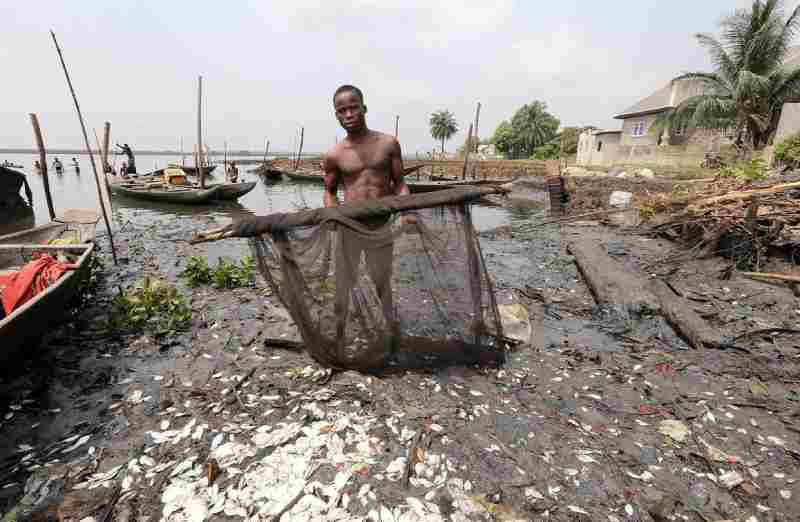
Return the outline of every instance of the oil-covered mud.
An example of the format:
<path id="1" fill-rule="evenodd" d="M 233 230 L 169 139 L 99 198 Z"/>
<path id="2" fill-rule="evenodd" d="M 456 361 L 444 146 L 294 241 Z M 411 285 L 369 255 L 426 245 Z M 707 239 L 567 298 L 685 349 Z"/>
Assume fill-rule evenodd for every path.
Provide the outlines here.
<path id="1" fill-rule="evenodd" d="M 790 289 L 736 277 L 721 279 L 723 260 L 693 260 L 665 240 L 589 224 L 531 227 L 529 213 L 506 228 L 481 233 L 481 245 L 501 303 L 521 303 L 529 309 L 534 337 L 510 353 L 506 366 L 496 369 L 464 368 L 374 376 L 320 369 L 304 352 L 275 347 L 275 340 L 299 340 L 288 315 L 262 283 L 234 290 L 191 289 L 178 277 L 190 255 L 240 257 L 249 252 L 243 240 L 192 247 L 185 239 L 212 224 L 205 218 L 158 219 L 126 225 L 116 237 L 121 263 L 114 268 L 105 239 L 95 281 L 66 321 L 16 368 L 6 368 L 0 388 L 0 510 L 8 520 L 280 520 L 383 520 L 786 521 L 800 519 L 800 480 L 799 336 L 795 333 L 800 307 Z M 733 343 L 728 350 L 691 350 L 658 315 L 621 322 L 600 313 L 566 250 L 566 242 L 598 239 L 632 271 L 669 280 L 701 315 Z M 164 335 L 108 329 L 114 295 L 148 273 L 168 279 L 189 298 L 195 319 L 187 332 Z"/>

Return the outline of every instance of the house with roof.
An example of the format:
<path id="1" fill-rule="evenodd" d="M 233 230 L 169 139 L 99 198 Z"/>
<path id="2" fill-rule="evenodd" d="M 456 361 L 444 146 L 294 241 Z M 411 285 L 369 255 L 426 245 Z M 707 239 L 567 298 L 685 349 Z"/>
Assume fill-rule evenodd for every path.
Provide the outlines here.
<path id="1" fill-rule="evenodd" d="M 606 166 L 614 164 L 657 164 L 679 166 L 698 166 L 707 152 L 720 152 L 734 144 L 734 129 L 717 130 L 676 128 L 662 133 L 651 132 L 651 128 L 658 118 L 687 99 L 703 93 L 706 86 L 702 80 L 692 79 L 681 79 L 672 81 L 617 114 L 613 118 L 621 121 L 621 130 L 585 131 L 579 138 L 577 161 L 578 165 L 589 165 Z M 800 130 L 800 105 L 788 102 L 784 107 L 775 137 L 775 142 Z M 800 67 L 800 45 L 790 50 L 783 66 L 791 68 Z"/>

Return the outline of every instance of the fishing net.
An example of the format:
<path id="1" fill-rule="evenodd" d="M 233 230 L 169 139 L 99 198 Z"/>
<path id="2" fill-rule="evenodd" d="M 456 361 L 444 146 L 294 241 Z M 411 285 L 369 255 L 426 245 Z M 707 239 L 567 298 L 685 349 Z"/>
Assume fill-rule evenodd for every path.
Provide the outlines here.
<path id="1" fill-rule="evenodd" d="M 492 286 L 472 223 L 469 202 L 475 193 L 453 190 L 451 195 L 406 195 L 404 202 L 415 201 L 420 208 L 402 213 L 390 203 L 399 199 L 391 198 L 302 213 L 267 216 L 235 224 L 230 235 L 249 238 L 259 270 L 290 313 L 301 334 L 305 347 L 317 361 L 330 367 L 366 371 L 382 371 L 393 368 L 426 368 L 451 364 L 502 364 L 505 344 Z"/>

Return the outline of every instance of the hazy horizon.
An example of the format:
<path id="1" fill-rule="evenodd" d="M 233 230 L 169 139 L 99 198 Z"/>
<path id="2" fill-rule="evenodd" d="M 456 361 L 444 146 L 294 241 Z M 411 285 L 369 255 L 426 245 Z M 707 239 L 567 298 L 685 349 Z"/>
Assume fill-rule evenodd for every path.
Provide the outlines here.
<path id="1" fill-rule="evenodd" d="M 491 6 L 467 0 L 444 0 L 434 5 L 419 1 L 367 0 L 316 2 L 301 0 L 204 5 L 186 2 L 128 2 L 114 6 L 94 1 L 76 3 L 44 2 L 0 7 L 7 29 L 0 55 L 7 80 L 0 104 L 0 148 L 33 148 L 34 144 L 28 113 L 37 112 L 48 148 L 81 148 L 84 141 L 49 33 L 51 27 L 58 35 L 88 126 L 100 132 L 104 121 L 112 122 L 112 141 L 128 142 L 136 149 L 178 149 L 181 137 L 186 151 L 195 143 L 197 75 L 204 76 L 205 142 L 219 151 L 226 140 L 230 150 L 262 150 L 267 138 L 275 151 L 294 151 L 299 126 L 305 126 L 305 151 L 322 152 L 344 135 L 333 116 L 331 96 L 338 85 L 351 82 L 364 90 L 370 128 L 393 134 L 395 115 L 400 115 L 400 140 L 407 155 L 439 147 L 429 134 L 428 119 L 432 111 L 446 109 L 455 113 L 461 131 L 446 145 L 451 152 L 463 143 L 478 100 L 482 103 L 479 134 L 484 138 L 525 103 L 541 99 L 564 125 L 594 125 L 604 128 L 620 128 L 613 116 L 685 71 L 709 69 L 709 59 L 692 35 L 697 32 L 718 32 L 718 22 L 735 8 L 750 5 L 748 0 L 698 2 L 642 0 L 635 3 L 588 3 L 571 0 L 543 5 L 511 0 L 499 0 Z"/>

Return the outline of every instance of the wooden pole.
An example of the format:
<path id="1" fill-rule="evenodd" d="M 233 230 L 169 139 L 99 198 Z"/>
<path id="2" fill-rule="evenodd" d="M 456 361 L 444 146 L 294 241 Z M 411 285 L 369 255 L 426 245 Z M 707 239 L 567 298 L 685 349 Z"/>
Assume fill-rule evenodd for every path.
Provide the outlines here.
<path id="1" fill-rule="evenodd" d="M 269 140 L 265 140 L 265 148 L 263 160 L 263 164 L 266 165 L 269 148 L 270 142 Z"/>
<path id="2" fill-rule="evenodd" d="M 87 131 L 75 92 L 61 51 L 55 34 L 51 29 L 51 34 L 72 96 L 78 116 L 87 150 L 95 177 L 98 199 L 109 238 L 114 264 L 118 264 L 112 232 L 105 205 L 103 201 L 103 195 L 99 175 L 88 137 Z"/>
<path id="3" fill-rule="evenodd" d="M 304 141 L 304 127 L 301 127 L 300 140 L 297 156 L 297 158 L 295 164 L 295 169 L 296 171 L 299 167 L 301 159 L 302 152 Z"/>
<path id="4" fill-rule="evenodd" d="M 474 152 L 478 153 L 478 128 L 480 111 L 481 107 L 481 103 L 479 101 L 477 104 L 475 120 L 474 129 L 475 144 L 474 145 Z"/>
<path id="5" fill-rule="evenodd" d="M 205 175 L 201 160 L 202 156 L 202 76 L 198 76 L 198 94 L 197 117 L 197 143 L 198 153 L 196 157 L 196 167 L 198 171 L 199 179 L 201 188 L 205 188 Z"/>
<path id="6" fill-rule="evenodd" d="M 396 115 L 395 128 L 395 137 L 397 140 L 399 133 L 399 115 Z"/>
<path id="7" fill-rule="evenodd" d="M 464 149 L 464 163 L 462 173 L 462 180 L 466 179 L 466 174 L 467 172 L 469 155 L 471 147 L 471 140 L 473 128 L 473 124 L 470 123 L 467 140 L 467 144 Z"/>
<path id="8" fill-rule="evenodd" d="M 227 159 L 228 145 L 226 140 L 224 143 L 223 169 L 223 170 L 225 174 L 226 182 L 227 180 Z"/>
<path id="9" fill-rule="evenodd" d="M 113 213 L 113 207 L 111 201 L 110 194 L 110 190 L 108 185 L 108 181 L 107 174 L 104 172 L 102 177 L 104 182 L 103 185 L 105 189 L 103 193 L 103 202 L 106 204 L 109 211 Z M 103 150 L 98 137 L 96 130 L 93 129 L 93 133 L 97 144 L 98 150 L 101 151 L 101 159 L 102 157 Z M 108 124 L 108 122 L 105 123 Z"/>
<path id="10" fill-rule="evenodd" d="M 43 184 L 46 200 L 51 221 L 55 219 L 55 213 L 49 182 L 47 167 L 47 161 L 45 148 L 43 139 L 36 114 L 30 113 L 30 117 L 34 132 L 39 152 L 41 169 L 40 169 L 43 180 Z"/>
<path id="11" fill-rule="evenodd" d="M 111 126 L 110 122 L 104 122 L 104 132 L 101 153 L 101 159 L 103 167 L 103 172 L 108 174 L 111 170 L 108 161 L 108 154 L 110 142 L 110 136 Z"/>

